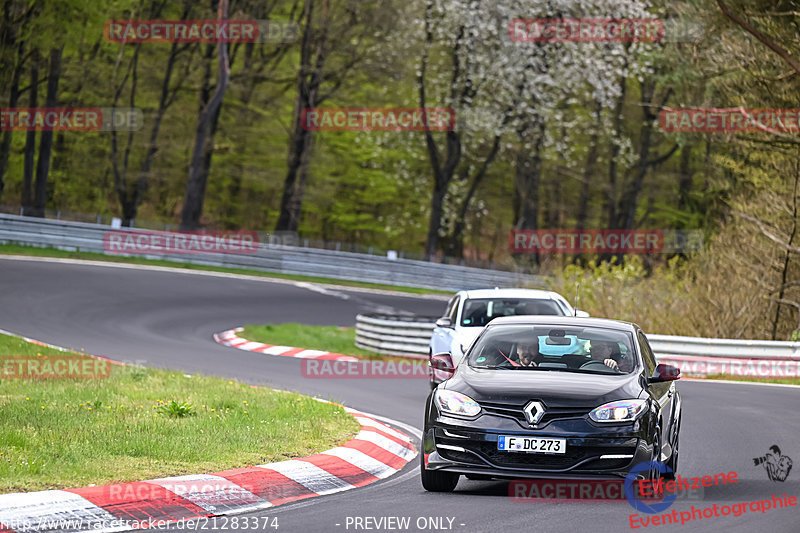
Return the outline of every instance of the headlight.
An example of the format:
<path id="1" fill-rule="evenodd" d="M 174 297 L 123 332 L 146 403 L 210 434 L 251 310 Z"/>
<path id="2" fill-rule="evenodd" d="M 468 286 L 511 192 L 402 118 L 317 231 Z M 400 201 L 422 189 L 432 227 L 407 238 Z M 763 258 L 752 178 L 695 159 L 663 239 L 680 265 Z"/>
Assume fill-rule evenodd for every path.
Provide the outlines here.
<path id="1" fill-rule="evenodd" d="M 644 399 L 633 399 L 611 402 L 603 405 L 596 408 L 589 413 L 590 418 L 596 422 L 623 422 L 635 420 L 639 415 L 645 411 L 647 403 Z"/>
<path id="2" fill-rule="evenodd" d="M 434 397 L 434 401 L 440 412 L 460 416 L 472 417 L 476 416 L 480 413 L 481 409 L 480 405 L 473 399 L 463 394 L 457 392 L 437 389 Z"/>

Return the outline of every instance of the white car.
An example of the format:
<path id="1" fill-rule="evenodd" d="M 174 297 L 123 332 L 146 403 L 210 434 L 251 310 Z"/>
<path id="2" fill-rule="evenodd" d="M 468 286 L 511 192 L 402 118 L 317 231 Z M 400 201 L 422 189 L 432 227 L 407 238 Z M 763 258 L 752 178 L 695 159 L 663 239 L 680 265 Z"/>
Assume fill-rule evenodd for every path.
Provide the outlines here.
<path id="1" fill-rule="evenodd" d="M 460 291 L 449 301 L 444 315 L 436 321 L 430 343 L 429 356 L 446 352 L 451 354 L 454 365 L 458 364 L 474 339 L 491 320 L 498 317 L 526 315 L 546 315 L 588 317 L 588 313 L 573 308 L 565 298 L 556 292 L 530 289 L 480 289 Z M 430 376 L 430 383 L 432 388 L 438 385 L 443 380 L 438 371 L 432 370 Z"/>

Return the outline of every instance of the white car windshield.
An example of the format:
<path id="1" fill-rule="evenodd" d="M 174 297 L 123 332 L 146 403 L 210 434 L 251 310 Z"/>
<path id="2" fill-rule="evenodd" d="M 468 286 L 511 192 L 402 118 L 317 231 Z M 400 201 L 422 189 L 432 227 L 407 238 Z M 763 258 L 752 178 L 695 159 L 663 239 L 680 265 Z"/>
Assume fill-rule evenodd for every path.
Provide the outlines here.
<path id="1" fill-rule="evenodd" d="M 483 298 L 481 299 L 469 299 L 465 301 L 460 324 L 463 327 L 483 327 L 493 319 L 498 317 L 528 315 L 547 315 L 564 316 L 565 312 L 555 301 L 548 299 L 502 298 Z"/>

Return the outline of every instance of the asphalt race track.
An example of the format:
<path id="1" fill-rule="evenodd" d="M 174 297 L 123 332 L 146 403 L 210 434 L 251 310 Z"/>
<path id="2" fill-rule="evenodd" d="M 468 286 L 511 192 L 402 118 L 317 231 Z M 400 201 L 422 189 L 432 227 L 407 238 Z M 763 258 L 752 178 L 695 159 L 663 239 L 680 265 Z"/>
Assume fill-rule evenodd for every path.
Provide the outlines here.
<path id="1" fill-rule="evenodd" d="M 358 312 L 402 312 L 437 315 L 445 304 L 437 299 L 340 289 L 325 289 L 289 282 L 262 281 L 131 268 L 0 258 L 0 329 L 78 350 L 158 367 L 230 377 L 255 384 L 319 395 L 420 429 L 427 388 L 426 380 L 315 380 L 302 378 L 299 359 L 269 356 L 220 346 L 213 342 L 211 334 L 245 324 L 295 322 L 311 324 L 352 326 Z M 411 517 L 408 529 L 376 528 L 376 521 L 360 522 L 374 531 L 441 531 L 480 532 L 565 531 L 617 532 L 631 530 L 629 517 L 635 510 L 626 502 L 513 502 L 508 496 L 508 482 L 461 481 L 454 494 L 430 494 L 421 489 L 416 459 L 403 472 L 366 487 L 287 505 L 245 516 L 278 517 L 279 532 L 328 532 L 369 530 L 353 526 L 355 517 Z M 800 461 L 800 397 L 796 388 L 682 381 L 679 385 L 684 400 L 679 469 L 681 476 L 700 476 L 737 471 L 738 484 L 706 488 L 702 501 L 676 501 L 668 512 L 770 499 L 773 494 L 800 497 L 800 465 L 796 465 L 785 482 L 770 482 L 763 467 L 753 465 L 753 458 L 764 455 L 773 443 L 796 462 Z M 638 531 L 733 531 L 798 532 L 798 507 L 761 512 L 749 510 L 741 516 L 712 517 L 679 525 L 640 527 Z M 204 524 L 205 530 L 237 529 L 221 520 Z"/>

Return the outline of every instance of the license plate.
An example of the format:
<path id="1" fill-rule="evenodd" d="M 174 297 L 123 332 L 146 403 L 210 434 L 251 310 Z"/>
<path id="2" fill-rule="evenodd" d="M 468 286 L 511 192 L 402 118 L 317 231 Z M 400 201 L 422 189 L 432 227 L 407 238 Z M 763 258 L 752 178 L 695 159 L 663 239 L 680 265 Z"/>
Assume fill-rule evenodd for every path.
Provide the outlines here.
<path id="1" fill-rule="evenodd" d="M 549 454 L 566 454 L 566 440 L 555 438 L 542 438 L 511 436 L 505 436 L 501 435 L 498 439 L 498 450 L 512 452 L 542 453 Z"/>

